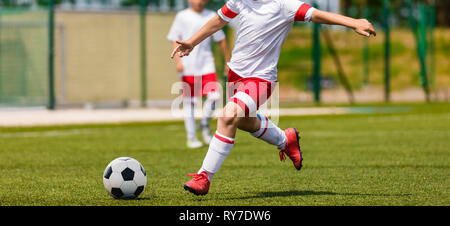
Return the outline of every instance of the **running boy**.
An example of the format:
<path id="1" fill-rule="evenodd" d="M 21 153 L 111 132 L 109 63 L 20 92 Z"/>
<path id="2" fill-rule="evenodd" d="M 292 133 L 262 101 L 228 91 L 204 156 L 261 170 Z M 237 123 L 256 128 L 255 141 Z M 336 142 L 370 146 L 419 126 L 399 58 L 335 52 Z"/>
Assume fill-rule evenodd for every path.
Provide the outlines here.
<path id="1" fill-rule="evenodd" d="M 172 58 L 176 55 L 181 57 L 189 55 L 198 44 L 224 26 L 234 18 L 238 18 L 238 28 L 236 34 L 236 41 L 231 60 L 228 64 L 230 69 L 228 81 L 229 86 L 233 88 L 235 95 L 230 98 L 218 120 L 217 130 L 211 142 L 202 166 L 197 174 L 189 174 L 194 177 L 183 185 L 185 189 L 197 195 L 205 195 L 209 192 L 210 182 L 221 166 L 233 146 L 237 128 L 246 131 L 253 136 L 277 147 L 280 151 L 280 157 L 283 161 L 286 155 L 290 158 L 297 170 L 301 169 L 303 160 L 299 142 L 299 132 L 294 128 L 289 128 L 283 131 L 271 122 L 267 117 L 260 115 L 252 116 L 265 101 L 262 97 L 270 97 L 271 91 L 277 79 L 277 65 L 282 45 L 291 29 L 294 21 L 311 21 L 316 23 L 340 25 L 352 28 L 356 33 L 368 37 L 372 34 L 377 35 L 371 23 L 364 19 L 355 19 L 336 14 L 318 10 L 298 0 L 230 0 L 218 11 L 218 15 L 212 19 L 197 33 L 186 41 L 177 41 L 178 45 L 172 53 Z"/>
<path id="2" fill-rule="evenodd" d="M 184 113 L 185 127 L 187 134 L 187 148 L 200 148 L 203 144 L 197 139 L 196 130 L 196 123 L 194 113 L 196 98 L 207 96 L 203 108 L 203 117 L 199 125 L 202 132 L 203 140 L 208 145 L 212 138 L 209 125 L 215 108 L 216 102 L 221 98 L 216 86 L 217 80 L 213 55 L 211 49 L 210 38 L 206 38 L 206 41 L 200 43 L 198 47 L 192 51 L 189 57 L 182 58 L 175 56 L 176 69 L 180 75 L 183 85 L 183 109 Z M 187 39 L 192 36 L 211 19 L 217 15 L 216 12 L 205 9 L 208 0 L 188 0 L 190 7 L 179 12 L 176 16 L 167 38 L 173 42 L 174 49 L 178 45 L 175 41 Z M 214 41 L 219 42 L 220 47 L 224 55 L 226 62 L 230 61 L 230 56 L 224 32 L 219 29 L 211 36 Z"/>

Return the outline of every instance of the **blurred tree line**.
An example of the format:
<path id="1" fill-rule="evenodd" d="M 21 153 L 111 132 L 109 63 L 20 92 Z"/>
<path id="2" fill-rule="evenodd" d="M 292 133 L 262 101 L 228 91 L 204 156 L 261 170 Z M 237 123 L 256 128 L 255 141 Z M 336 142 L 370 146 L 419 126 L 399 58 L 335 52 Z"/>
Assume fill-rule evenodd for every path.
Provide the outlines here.
<path id="1" fill-rule="evenodd" d="M 107 6 L 127 7 L 138 6 L 140 5 L 142 0 L 54 0 L 54 4 L 57 6 L 63 3 L 75 4 L 80 2 L 84 2 L 86 4 L 90 4 L 94 3 Z M 34 4 L 40 6 L 47 6 L 50 0 L 0 0 L 0 8 L 28 7 Z M 187 0 L 144 0 L 146 5 L 159 7 L 164 4 L 173 9 L 178 4 L 183 4 L 183 3 L 187 5 Z M 216 9 L 222 6 L 226 0 L 209 0 L 209 3 L 207 4 L 207 8 Z"/>
<path id="2" fill-rule="evenodd" d="M 341 8 L 344 14 L 355 17 L 363 17 L 365 8 L 368 8 L 369 14 L 369 18 L 375 21 L 379 20 L 382 14 L 381 12 L 383 0 L 341 0 Z M 414 4 L 420 2 L 436 6 L 436 12 L 437 26 L 450 26 L 450 0 L 413 0 Z M 391 0 L 392 12 L 397 12 L 398 19 L 405 19 L 408 15 L 405 0 Z"/>
<path id="3" fill-rule="evenodd" d="M 346 15 L 354 17 L 360 17 L 367 16 L 374 21 L 380 21 L 383 0 L 340 0 L 342 12 Z M 438 26 L 450 26 L 450 0 L 413 0 L 414 3 L 421 2 L 437 6 L 436 7 L 436 17 Z M 408 13 L 406 7 L 405 0 L 390 0 L 392 8 L 392 12 L 400 12 L 398 14 L 397 22 L 401 23 L 403 17 L 407 17 Z M 107 5 L 108 4 L 113 4 L 117 2 L 122 6 L 138 6 L 140 0 L 82 0 L 89 2 L 96 2 Z M 27 6 L 31 5 L 31 3 L 36 1 L 36 0 L 0 0 L 0 7 L 9 8 L 7 7 Z M 209 8 L 218 7 L 222 4 L 224 0 L 210 0 Z M 161 4 L 161 0 L 144 0 L 149 4 L 157 6 Z M 78 0 L 54 0 L 56 5 L 60 4 L 63 2 L 69 2 L 73 4 Z M 37 0 L 38 5 L 42 6 L 46 6 L 50 0 Z M 165 0 L 171 7 L 174 5 L 176 0 Z M 366 16 L 364 13 L 367 8 L 369 13 Z"/>

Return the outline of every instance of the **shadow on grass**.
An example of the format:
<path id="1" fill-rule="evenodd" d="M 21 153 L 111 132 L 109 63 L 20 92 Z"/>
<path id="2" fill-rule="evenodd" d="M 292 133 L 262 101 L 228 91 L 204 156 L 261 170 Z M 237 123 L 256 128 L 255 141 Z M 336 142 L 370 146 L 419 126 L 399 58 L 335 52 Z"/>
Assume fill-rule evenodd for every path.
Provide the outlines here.
<path id="1" fill-rule="evenodd" d="M 133 200 L 141 201 L 152 200 L 152 198 L 150 197 L 145 197 L 139 198 L 139 197 Z"/>
<path id="2" fill-rule="evenodd" d="M 114 199 L 115 201 L 120 202 L 132 202 L 145 201 L 152 200 L 152 198 L 148 197 L 140 197 L 136 198 L 128 198 Z"/>
<path id="3" fill-rule="evenodd" d="M 350 196 L 387 196 L 385 197 L 392 196 L 409 196 L 412 194 L 373 194 L 351 193 L 341 193 L 322 191 L 281 191 L 277 192 L 263 192 L 250 196 L 245 197 L 229 198 L 230 199 L 254 199 L 263 198 L 282 197 L 303 196 L 310 196 L 329 195 Z"/>

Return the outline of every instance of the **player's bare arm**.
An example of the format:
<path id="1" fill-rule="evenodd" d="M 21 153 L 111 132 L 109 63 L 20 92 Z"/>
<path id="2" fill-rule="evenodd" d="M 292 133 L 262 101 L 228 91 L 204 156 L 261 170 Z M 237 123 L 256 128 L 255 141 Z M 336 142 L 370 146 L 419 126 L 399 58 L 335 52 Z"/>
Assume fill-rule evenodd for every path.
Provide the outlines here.
<path id="1" fill-rule="evenodd" d="M 222 51 L 224 58 L 225 62 L 225 75 L 227 75 L 229 70 L 228 65 L 226 65 L 227 62 L 230 62 L 231 56 L 228 46 L 227 40 L 225 39 L 224 39 L 219 42 L 219 45 Z"/>
<path id="2" fill-rule="evenodd" d="M 348 27 L 353 29 L 357 33 L 364 36 L 369 37 L 372 35 L 376 36 L 376 32 L 372 24 L 368 20 L 364 19 L 356 19 L 337 14 L 329 12 L 319 10 L 315 10 L 312 15 L 311 21 L 317 23 L 323 24 L 340 25 Z"/>
<path id="3" fill-rule="evenodd" d="M 174 55 L 176 69 L 178 73 L 182 73 L 184 71 L 184 67 L 182 63 L 181 59 L 177 54 L 175 57 Z M 174 49 L 179 45 L 175 42 L 173 42 L 172 45 Z"/>
<path id="4" fill-rule="evenodd" d="M 226 62 L 229 62 L 231 58 L 231 56 L 228 46 L 227 40 L 226 39 L 222 39 L 224 40 L 219 41 L 219 45 L 221 49 L 222 53 L 223 51 L 224 58 Z"/>
<path id="5" fill-rule="evenodd" d="M 175 41 L 178 45 L 173 51 L 171 55 L 172 59 L 177 53 L 179 57 L 188 56 L 193 49 L 194 47 L 213 34 L 221 29 L 226 25 L 229 23 L 218 16 L 217 16 L 212 19 L 204 26 L 193 36 L 188 40 L 184 41 Z"/>

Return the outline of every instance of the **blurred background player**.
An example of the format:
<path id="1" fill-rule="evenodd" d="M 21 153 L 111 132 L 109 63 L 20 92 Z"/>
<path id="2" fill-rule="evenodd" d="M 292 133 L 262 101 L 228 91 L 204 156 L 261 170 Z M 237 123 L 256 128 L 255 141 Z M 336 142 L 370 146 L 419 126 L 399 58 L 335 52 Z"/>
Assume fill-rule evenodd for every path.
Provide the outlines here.
<path id="1" fill-rule="evenodd" d="M 297 0 L 229 0 L 218 12 L 218 16 L 212 19 L 197 33 L 186 41 L 177 41 L 178 45 L 174 49 L 172 56 L 178 55 L 182 57 L 190 55 L 203 40 L 222 28 L 234 18 L 238 17 L 238 29 L 236 33 L 236 41 L 231 60 L 228 64 L 230 69 L 228 79 L 229 95 L 235 95 L 230 98 L 218 120 L 217 130 L 210 144 L 208 152 L 205 157 L 202 165 L 197 174 L 188 174 L 195 177 L 183 185 L 185 189 L 197 195 L 205 195 L 209 192 L 210 182 L 214 174 L 218 172 L 225 159 L 233 147 L 237 129 L 248 132 L 253 136 L 277 147 L 280 152 L 280 159 L 285 160 L 287 154 L 297 170 L 301 170 L 303 158 L 299 143 L 300 139 L 298 130 L 294 128 L 289 128 L 283 131 L 265 116 L 256 114 L 258 108 L 268 100 L 277 81 L 277 66 L 282 45 L 289 33 L 295 21 L 311 21 L 316 23 L 342 25 L 350 28 L 359 34 L 368 37 L 372 34 L 377 35 L 371 23 L 364 19 L 356 19 L 315 9 L 307 4 Z"/>
<path id="2" fill-rule="evenodd" d="M 194 111 L 197 98 L 206 97 L 203 108 L 203 117 L 199 124 L 199 129 L 201 130 L 204 142 L 208 145 L 212 138 L 209 124 L 216 106 L 216 102 L 221 98 L 220 94 L 217 89 L 217 79 L 213 54 L 211 48 L 211 38 L 209 37 L 204 41 L 187 57 L 182 58 L 175 56 L 176 69 L 181 77 L 183 84 L 183 103 L 185 127 L 187 134 L 187 148 L 200 148 L 203 144 L 198 139 L 196 133 L 196 123 L 194 115 Z M 204 26 L 210 19 L 214 18 L 217 14 L 213 11 L 204 8 L 209 0 L 188 0 L 189 8 L 178 12 L 176 16 L 167 38 L 173 42 L 174 49 L 178 45 L 175 41 L 189 39 Z M 230 56 L 224 32 L 219 30 L 211 36 L 214 41 L 219 43 L 221 49 L 224 55 L 225 61 L 229 62 Z M 225 74 L 229 73 L 227 65 L 225 69 Z"/>

